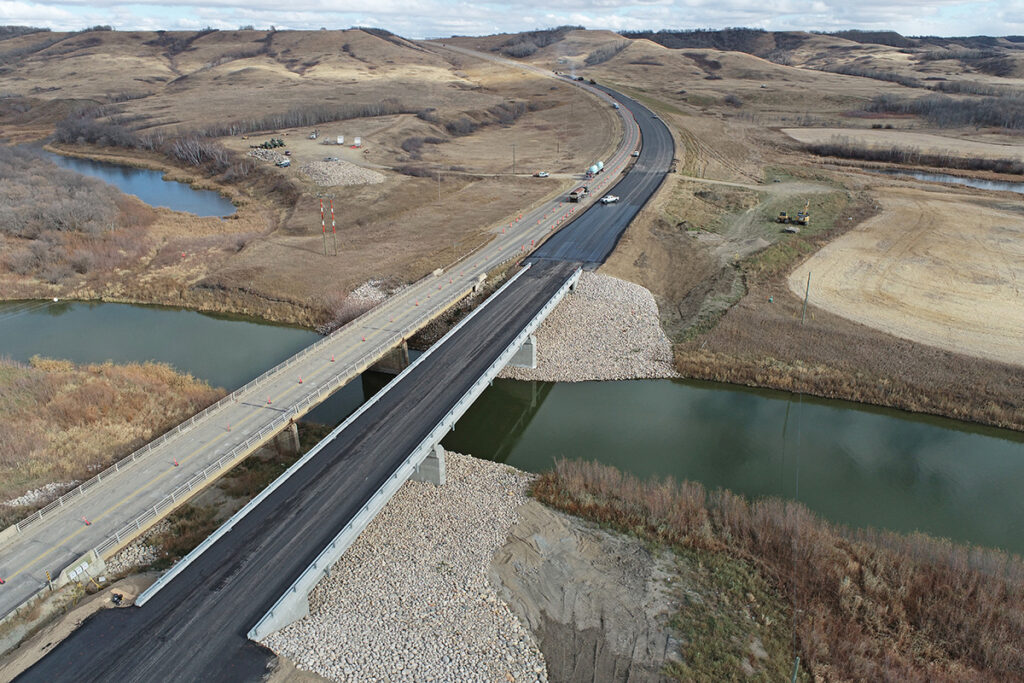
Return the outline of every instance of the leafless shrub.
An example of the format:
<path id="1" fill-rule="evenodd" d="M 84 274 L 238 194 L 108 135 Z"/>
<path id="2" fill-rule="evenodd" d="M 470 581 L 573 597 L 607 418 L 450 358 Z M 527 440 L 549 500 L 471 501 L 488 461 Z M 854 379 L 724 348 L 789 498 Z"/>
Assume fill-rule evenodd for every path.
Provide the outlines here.
<path id="1" fill-rule="evenodd" d="M 917 79 L 893 72 L 875 68 L 859 64 L 844 64 L 821 69 L 833 73 L 869 78 L 875 80 L 897 83 L 906 87 L 917 88 L 925 87 L 923 83 Z"/>
<path id="2" fill-rule="evenodd" d="M 510 44 L 501 49 L 501 53 L 506 56 L 514 58 L 521 58 L 529 56 L 535 53 L 539 49 L 537 45 L 531 41 L 527 40 L 522 41 Z"/>
<path id="3" fill-rule="evenodd" d="M 584 60 L 585 65 L 590 66 L 594 66 L 608 61 L 617 55 L 629 46 L 631 41 L 625 40 L 614 44 L 601 46 L 591 51 Z"/>
<path id="4" fill-rule="evenodd" d="M 877 162 L 939 167 L 960 170 L 977 170 L 1019 175 L 1024 174 L 1024 162 L 1016 159 L 993 159 L 982 157 L 964 157 L 946 154 L 925 153 L 914 147 L 897 147 L 881 148 L 859 145 L 844 137 L 835 137 L 830 142 L 810 144 L 806 146 L 807 151 L 820 156 L 829 156 Z"/>
<path id="5" fill-rule="evenodd" d="M 411 165 L 402 165 L 394 168 L 396 171 L 405 175 L 416 177 L 434 177 L 435 172 L 428 168 L 423 166 Z"/>
<path id="6" fill-rule="evenodd" d="M 798 503 L 774 499 L 750 502 L 725 490 L 706 493 L 700 484 L 669 479 L 641 481 L 606 465 L 562 460 L 535 482 L 532 494 L 546 504 L 657 542 L 722 554 L 750 563 L 794 606 L 795 642 L 803 663 L 815 677 L 831 680 L 1014 680 L 1024 668 L 1024 651 L 1017 636 L 1024 627 L 1024 562 L 999 551 L 960 546 L 920 534 L 905 536 L 887 532 L 855 531 L 825 522 Z"/>
<path id="7" fill-rule="evenodd" d="M 730 93 L 725 96 L 723 100 L 725 104 L 737 108 L 743 107 L 743 102 L 741 98 L 736 94 Z"/>
<path id="8" fill-rule="evenodd" d="M 973 126 L 977 127 L 990 126 L 1016 130 L 1024 129 L 1024 97 L 987 97 L 956 99 L 943 95 L 929 95 L 917 98 L 902 98 L 891 95 L 881 95 L 874 98 L 865 109 L 870 112 L 906 114 L 921 116 L 937 126 L 946 127 Z"/>

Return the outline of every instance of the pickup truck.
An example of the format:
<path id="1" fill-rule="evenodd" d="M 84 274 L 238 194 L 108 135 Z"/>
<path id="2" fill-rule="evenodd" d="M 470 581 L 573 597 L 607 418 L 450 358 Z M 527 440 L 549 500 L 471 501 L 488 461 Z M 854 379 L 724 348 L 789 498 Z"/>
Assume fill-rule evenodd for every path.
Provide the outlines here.
<path id="1" fill-rule="evenodd" d="M 618 202 L 620 198 L 617 196 L 609 194 L 601 198 L 601 204 L 610 204 Z"/>

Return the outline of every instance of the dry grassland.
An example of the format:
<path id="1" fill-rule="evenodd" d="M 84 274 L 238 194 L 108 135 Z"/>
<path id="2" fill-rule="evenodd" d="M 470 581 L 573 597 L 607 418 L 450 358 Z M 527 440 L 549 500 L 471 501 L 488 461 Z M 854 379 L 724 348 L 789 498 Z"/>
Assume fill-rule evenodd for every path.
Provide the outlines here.
<path id="1" fill-rule="evenodd" d="M 28 365 L 0 359 L 0 408 L 6 417 L 0 424 L 0 502 L 51 483 L 84 480 L 220 398 L 224 393 L 188 375 L 181 375 L 165 364 L 154 363 L 115 365 L 110 363 L 76 366 L 70 362 L 36 358 Z M 34 507 L 0 506 L 0 527 L 4 527 L 29 513 Z"/>
<path id="2" fill-rule="evenodd" d="M 412 281 L 488 240 L 488 228 L 527 207 L 567 189 L 575 172 L 608 155 L 621 129 L 614 111 L 571 85 L 373 31 L 351 30 L 322 32 L 94 33 L 46 36 L 57 43 L 28 55 L 0 76 L 0 89 L 22 97 L 31 110 L 3 118 L 4 132 L 41 131 L 74 102 L 117 100 L 118 115 L 141 134 L 203 129 L 294 111 L 397 100 L 404 111 L 415 112 L 224 136 L 218 140 L 241 160 L 252 145 L 270 137 L 282 137 L 292 153 L 292 168 L 278 169 L 263 161 L 258 177 L 227 182 L 172 164 L 156 153 L 115 148 L 64 146 L 60 150 L 164 170 L 170 177 L 227 193 L 239 208 L 237 216 L 226 222 L 159 210 L 148 230 L 148 241 L 134 263 L 57 283 L 1 274 L 7 296 L 67 296 L 186 305 L 207 310 L 223 310 L 312 325 L 326 322 L 344 308 L 345 295 L 370 278 Z M 318 187 L 297 170 L 303 163 L 333 156 L 383 172 L 387 180 L 378 186 Z M 317 194 L 334 195 L 340 256 L 324 257 Z M 340 135 L 362 138 L 363 148 L 322 144 Z M 5 49 L 25 48 L 41 37 L 24 36 L 4 42 Z M 511 118 L 500 110 L 511 102 L 527 104 Z M 538 169 L 554 173 L 550 179 L 529 178 Z M 314 127 L 321 132 L 320 140 L 307 140 Z M 389 169 L 409 168 L 416 178 Z M 511 176 L 514 147 L 517 173 Z"/>

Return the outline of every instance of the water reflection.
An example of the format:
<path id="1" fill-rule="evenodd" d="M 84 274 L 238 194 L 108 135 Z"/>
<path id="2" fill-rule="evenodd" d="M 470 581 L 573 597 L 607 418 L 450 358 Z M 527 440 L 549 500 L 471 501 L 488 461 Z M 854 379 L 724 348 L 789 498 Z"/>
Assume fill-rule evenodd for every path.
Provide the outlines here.
<path id="1" fill-rule="evenodd" d="M 1024 182 L 1011 182 L 962 177 L 952 175 L 905 170 L 885 169 L 866 169 L 870 172 L 893 176 L 910 177 L 918 180 L 962 185 L 981 189 L 1014 192 L 1024 194 Z"/>
<path id="2" fill-rule="evenodd" d="M 134 195 L 151 206 L 164 207 L 201 216 L 225 216 L 235 213 L 236 209 L 230 201 L 216 192 L 208 190 L 197 190 L 184 183 L 164 180 L 161 172 L 86 159 L 67 157 L 43 151 L 42 155 L 63 168 L 96 178 L 115 186 L 125 193 Z"/>
<path id="3" fill-rule="evenodd" d="M 1017 527 L 1024 516 L 1024 497 L 1019 496 L 1019 483 L 1024 480 L 1024 435 L 848 403 L 804 398 L 780 392 L 750 390 L 724 385 L 666 380 L 567 384 L 527 383 L 498 380 L 474 405 L 444 442 L 446 447 L 536 472 L 547 468 L 556 456 L 599 460 L 644 477 L 669 475 L 699 481 L 709 488 L 726 488 L 746 495 L 797 498 L 829 519 L 857 526 L 873 526 L 905 531 L 916 530 L 1024 553 L 1024 536 Z"/>

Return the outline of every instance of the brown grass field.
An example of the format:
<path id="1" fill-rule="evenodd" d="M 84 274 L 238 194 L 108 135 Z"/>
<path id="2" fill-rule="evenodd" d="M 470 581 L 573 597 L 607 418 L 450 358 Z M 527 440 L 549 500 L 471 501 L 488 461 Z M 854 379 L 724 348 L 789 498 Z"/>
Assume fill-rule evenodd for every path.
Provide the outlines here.
<path id="1" fill-rule="evenodd" d="M 57 282 L 0 271 L 5 297 L 49 296 L 181 304 L 312 325 L 329 321 L 350 291 L 371 278 L 412 281 L 488 239 L 488 228 L 515 212 L 567 189 L 576 171 L 609 154 L 620 126 L 611 109 L 562 81 L 514 72 L 487 61 L 354 28 L 348 31 L 306 32 L 121 33 L 48 34 L 44 40 L 60 42 L 32 52 L 0 76 L 0 88 L 20 105 L 0 115 L 0 135 L 16 141 L 43 136 L 75 106 L 117 101 L 107 121 L 124 120 L 141 135 L 170 135 L 290 112 L 337 106 L 362 106 L 393 99 L 408 113 L 252 131 L 216 140 L 242 160 L 249 146 L 273 136 L 287 140 L 294 166 L 284 170 L 259 161 L 259 173 L 235 181 L 178 165 L 158 153 L 117 147 L 61 145 L 61 151 L 164 170 L 169 177 L 225 192 L 239 207 L 237 216 L 221 222 L 158 209 L 136 260 L 130 266 L 69 275 Z M 303 162 L 336 156 L 385 173 L 383 185 L 318 187 L 296 170 Z M 320 193 L 334 195 L 341 252 L 338 258 L 323 256 L 318 198 Z M 509 102 L 528 104 L 530 111 L 504 122 L 493 111 Z M 364 139 L 362 150 L 319 144 L 340 134 Z M 0 52 L 42 44 L 39 35 L 6 40 Z M 414 136 L 438 139 L 412 155 L 402 145 Z M 430 177 L 411 177 L 390 169 L 406 166 L 424 168 Z M 537 169 L 552 172 L 551 179 L 530 178 Z M 315 127 L 324 135 L 316 142 L 306 139 Z M 471 126 L 452 132 L 448 126 L 468 122 Z M 517 172 L 512 176 L 513 145 Z"/>
<path id="2" fill-rule="evenodd" d="M 116 365 L 109 363 L 77 366 L 69 361 L 36 358 L 28 365 L 0 359 L 0 406 L 5 416 L 0 431 L 0 502 L 50 483 L 85 480 L 220 398 L 224 393 L 190 376 L 178 374 L 167 365 L 155 363 Z M 32 507 L 2 505 L 0 509 L 0 526 L 4 527 L 31 512 Z"/>

